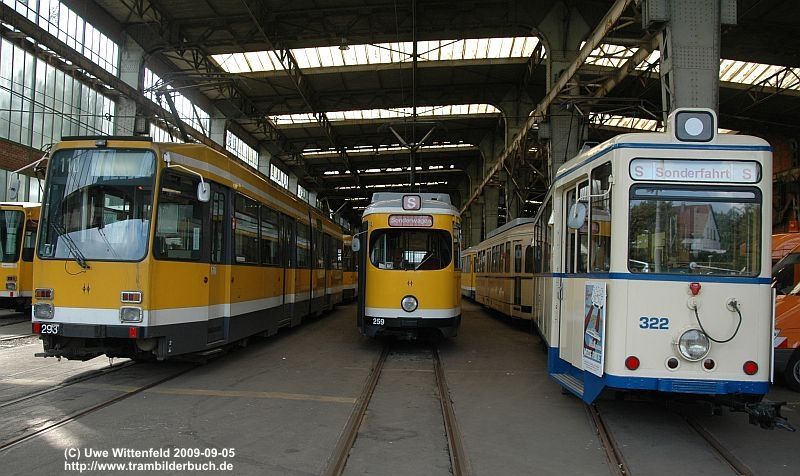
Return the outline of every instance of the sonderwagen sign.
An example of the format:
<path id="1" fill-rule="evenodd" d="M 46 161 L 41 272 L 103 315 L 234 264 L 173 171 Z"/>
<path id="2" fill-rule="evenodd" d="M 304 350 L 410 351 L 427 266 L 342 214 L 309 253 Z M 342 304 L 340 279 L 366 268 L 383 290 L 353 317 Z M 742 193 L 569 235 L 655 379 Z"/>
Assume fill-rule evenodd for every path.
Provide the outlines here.
<path id="1" fill-rule="evenodd" d="M 390 227 L 433 227 L 433 217 L 430 215 L 390 215 L 388 221 Z"/>

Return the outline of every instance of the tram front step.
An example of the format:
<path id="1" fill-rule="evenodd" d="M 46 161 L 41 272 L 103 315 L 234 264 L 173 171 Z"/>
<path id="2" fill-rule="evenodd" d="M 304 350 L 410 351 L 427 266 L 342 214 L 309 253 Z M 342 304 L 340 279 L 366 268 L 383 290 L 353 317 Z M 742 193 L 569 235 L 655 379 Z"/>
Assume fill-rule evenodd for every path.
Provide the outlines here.
<path id="1" fill-rule="evenodd" d="M 565 373 L 561 374 L 551 374 L 552 377 L 564 386 L 577 395 L 582 398 L 584 393 L 584 386 L 582 381 L 571 375 Z"/>

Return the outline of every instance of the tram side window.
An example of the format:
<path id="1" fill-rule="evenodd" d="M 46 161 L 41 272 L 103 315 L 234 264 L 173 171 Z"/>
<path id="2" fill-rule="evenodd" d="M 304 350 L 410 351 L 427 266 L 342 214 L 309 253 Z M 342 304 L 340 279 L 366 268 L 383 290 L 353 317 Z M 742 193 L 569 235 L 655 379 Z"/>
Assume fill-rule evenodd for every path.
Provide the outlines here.
<path id="1" fill-rule="evenodd" d="M 260 232 L 261 248 L 261 264 L 276 266 L 280 265 L 279 246 L 279 240 L 278 213 L 270 208 L 262 205 L 261 210 Z"/>
<path id="2" fill-rule="evenodd" d="M 36 236 L 38 228 L 38 221 L 32 220 L 27 220 L 23 241 L 22 254 L 22 260 L 28 262 L 33 261 L 34 252 L 35 248 Z"/>
<path id="3" fill-rule="evenodd" d="M 211 259 L 212 263 L 222 263 L 224 259 L 225 241 L 225 195 L 220 192 L 215 192 L 211 203 L 212 237 L 212 242 Z"/>
<path id="4" fill-rule="evenodd" d="M 332 259 L 333 253 L 332 255 L 331 249 L 332 241 L 330 236 L 326 234 L 322 234 L 323 242 L 323 259 L 324 263 L 323 264 L 325 269 L 333 269 L 332 263 Z"/>
<path id="5" fill-rule="evenodd" d="M 202 259 L 202 249 L 205 208 L 204 204 L 197 199 L 196 192 L 198 180 L 193 177 L 189 177 L 169 172 L 162 177 L 157 214 L 154 253 L 155 257 L 160 259 L 196 261 Z"/>
<path id="6" fill-rule="evenodd" d="M 342 266 L 345 271 L 354 271 L 353 254 L 352 248 L 348 246 L 344 246 L 342 250 Z"/>
<path id="7" fill-rule="evenodd" d="M 298 268 L 309 268 L 311 258 L 310 253 L 309 226 L 304 223 L 297 223 L 297 258 L 296 262 Z"/>
<path id="8" fill-rule="evenodd" d="M 7 263 L 13 263 L 18 261 L 20 250 L 20 239 L 24 222 L 24 212 L 15 210 L 5 210 L 0 212 L 0 241 L 2 256 L 2 262 Z"/>
<path id="9" fill-rule="evenodd" d="M 284 251 L 286 258 L 286 263 L 287 268 L 295 268 L 297 261 L 296 248 L 297 250 L 296 233 L 296 220 L 285 215 L 284 228 L 285 246 Z"/>
<path id="10" fill-rule="evenodd" d="M 525 247 L 524 268 L 524 273 L 529 274 L 534 274 L 534 247 L 529 245 Z"/>
<path id="11" fill-rule="evenodd" d="M 520 243 L 516 243 L 514 247 L 514 273 L 522 273 L 522 247 Z"/>
<path id="12" fill-rule="evenodd" d="M 510 273 L 511 269 L 511 255 L 512 243 L 508 242 L 505 247 L 505 261 L 504 272 L 506 273 Z"/>
<path id="13" fill-rule="evenodd" d="M 322 239 L 322 235 L 321 231 L 317 229 L 312 229 L 312 262 L 314 269 L 324 269 L 325 250 L 324 245 Z"/>
<path id="14" fill-rule="evenodd" d="M 590 220 L 592 224 L 591 229 L 590 249 L 591 271 L 596 272 L 606 272 L 610 270 L 611 241 L 611 190 L 609 181 L 611 176 L 611 163 L 609 162 L 593 170 L 591 174 L 592 191 Z"/>
<path id="15" fill-rule="evenodd" d="M 552 270 L 551 256 L 552 250 L 552 241 L 554 220 L 552 208 L 552 203 L 548 200 L 542 217 L 543 221 L 541 248 L 540 252 L 535 259 L 541 260 L 541 272 L 548 273 Z M 538 265 L 535 269 L 539 270 Z"/>
<path id="16" fill-rule="evenodd" d="M 567 241 L 566 272 L 571 273 L 586 273 L 588 268 L 588 227 L 586 222 L 578 229 L 568 228 Z M 567 195 L 567 211 L 576 200 L 576 196 L 582 199 L 582 203 L 587 203 L 589 192 L 588 182 L 582 182 L 578 185 L 577 194 L 575 189 L 570 190 Z"/>
<path id="17" fill-rule="evenodd" d="M 257 202 L 238 194 L 235 196 L 234 211 L 235 215 L 234 242 L 234 250 L 235 262 L 239 264 L 257 264 L 259 261 L 259 206 Z"/>
<path id="18" fill-rule="evenodd" d="M 492 252 L 491 259 L 492 257 L 491 268 L 491 272 L 497 272 L 499 268 L 500 246 L 496 245 L 492 247 Z"/>

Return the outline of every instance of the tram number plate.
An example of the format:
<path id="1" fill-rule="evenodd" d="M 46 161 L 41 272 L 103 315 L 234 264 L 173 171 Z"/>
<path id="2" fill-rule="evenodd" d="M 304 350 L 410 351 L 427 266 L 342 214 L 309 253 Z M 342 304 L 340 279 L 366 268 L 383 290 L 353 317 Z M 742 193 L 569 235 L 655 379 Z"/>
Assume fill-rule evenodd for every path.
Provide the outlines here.
<path id="1" fill-rule="evenodd" d="M 383 318 L 372 318 L 372 325 L 381 325 L 381 326 L 385 324 L 385 319 Z"/>
<path id="2" fill-rule="evenodd" d="M 649 317 L 643 316 L 639 318 L 639 327 L 642 329 L 669 330 L 669 318 L 663 317 Z"/>
<path id="3" fill-rule="evenodd" d="M 58 334 L 60 329 L 60 324 L 42 324 L 41 327 L 41 331 L 40 329 L 41 334 Z"/>

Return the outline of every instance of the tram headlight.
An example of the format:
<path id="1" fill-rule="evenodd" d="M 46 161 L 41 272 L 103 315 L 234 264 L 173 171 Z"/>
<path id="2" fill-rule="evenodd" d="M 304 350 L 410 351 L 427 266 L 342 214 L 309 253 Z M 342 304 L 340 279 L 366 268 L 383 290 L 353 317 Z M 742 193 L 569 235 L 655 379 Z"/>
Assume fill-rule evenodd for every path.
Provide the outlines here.
<path id="1" fill-rule="evenodd" d="M 54 314 L 53 305 L 49 303 L 36 303 L 33 308 L 34 312 L 34 317 L 38 319 L 52 319 Z"/>
<path id="2" fill-rule="evenodd" d="M 710 342 L 708 338 L 704 333 L 697 329 L 691 329 L 684 332 L 680 337 L 677 344 L 678 349 L 682 357 L 690 361 L 698 361 L 704 358 L 708 353 L 710 349 Z"/>
<path id="3" fill-rule="evenodd" d="M 120 307 L 120 318 L 121 322 L 142 322 L 142 312 L 141 308 L 135 307 Z"/>
<path id="4" fill-rule="evenodd" d="M 404 311 L 408 312 L 412 312 L 418 308 L 418 302 L 416 298 L 412 296 L 405 296 L 401 301 L 401 306 Z"/>

